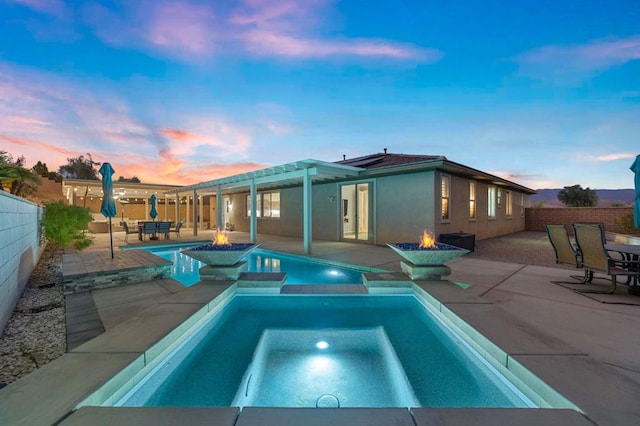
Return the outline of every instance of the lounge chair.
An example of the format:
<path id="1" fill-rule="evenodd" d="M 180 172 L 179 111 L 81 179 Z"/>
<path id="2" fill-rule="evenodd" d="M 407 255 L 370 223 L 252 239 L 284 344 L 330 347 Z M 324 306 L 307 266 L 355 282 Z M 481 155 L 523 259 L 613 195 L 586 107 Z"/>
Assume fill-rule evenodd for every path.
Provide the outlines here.
<path id="1" fill-rule="evenodd" d="M 556 256 L 556 264 L 564 264 L 572 266 L 576 268 L 582 268 L 581 252 L 571 243 L 567 229 L 564 225 L 545 225 L 546 230 L 551 244 L 554 249 Z M 593 273 L 585 269 L 583 277 L 572 275 L 570 277 L 579 281 L 550 281 L 555 284 L 583 284 L 591 281 L 593 277 Z"/>
<path id="2" fill-rule="evenodd" d="M 610 252 L 605 249 L 605 236 L 603 224 L 599 224 L 573 223 L 576 242 L 582 255 L 582 267 L 592 273 L 597 272 L 602 273 L 611 277 L 611 287 L 606 290 L 596 290 L 586 289 L 574 290 L 579 293 L 587 293 L 610 294 L 615 292 L 617 284 L 617 276 L 621 275 L 629 277 L 640 277 L 640 261 L 632 261 L 612 258 Z"/>
<path id="3" fill-rule="evenodd" d="M 125 242 L 128 242 L 128 235 L 131 234 L 139 234 L 139 231 L 136 229 L 130 229 L 127 223 L 128 222 L 123 222 L 123 226 L 125 234 Z"/>
<path id="4" fill-rule="evenodd" d="M 165 239 L 169 239 L 169 234 L 171 223 L 172 222 L 158 222 L 157 229 L 157 234 L 159 235 L 163 235 Z"/>
<path id="5" fill-rule="evenodd" d="M 169 229 L 169 233 L 176 233 L 177 238 L 180 238 L 180 231 L 183 223 L 179 221 L 174 229 Z"/>

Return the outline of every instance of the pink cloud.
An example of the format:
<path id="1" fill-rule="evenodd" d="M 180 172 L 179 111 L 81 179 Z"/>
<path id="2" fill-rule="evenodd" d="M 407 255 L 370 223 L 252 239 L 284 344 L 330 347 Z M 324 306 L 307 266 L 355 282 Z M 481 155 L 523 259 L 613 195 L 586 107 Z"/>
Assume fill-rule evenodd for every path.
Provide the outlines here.
<path id="1" fill-rule="evenodd" d="M 216 34 L 216 26 L 213 12 L 210 6 L 178 3 L 155 3 L 157 7 L 151 7 L 144 36 L 151 44 L 166 49 L 175 54 L 183 52 L 188 55 L 207 56 L 214 50 Z"/>
<path id="2" fill-rule="evenodd" d="M 203 5 L 188 1 L 179 2 L 159 1 L 154 2 L 146 0 L 127 4 L 116 12 L 95 4 L 85 7 L 84 20 L 94 27 L 97 35 L 109 44 L 126 47 L 137 46 L 174 58 L 190 62 L 198 62 L 212 58 L 216 54 L 245 52 L 253 55 L 309 59 L 336 56 L 385 58 L 395 60 L 406 60 L 435 62 L 442 56 L 441 52 L 409 44 L 379 39 L 357 39 L 324 37 L 320 34 L 322 25 L 327 22 L 331 12 L 330 1 L 322 0 L 297 1 L 291 0 L 246 0 L 234 10 L 227 10 L 227 6 L 216 3 Z"/>
<path id="3" fill-rule="evenodd" d="M 333 56 L 383 57 L 390 59 L 417 59 L 428 62 L 435 62 L 442 57 L 441 52 L 433 49 L 424 49 L 398 43 L 393 43 L 382 40 L 348 39 L 344 40 L 327 40 L 302 38 L 260 30 L 256 30 L 246 33 L 245 39 L 248 50 L 256 54 L 268 56 L 270 55 L 301 58 L 319 58 Z"/>
<path id="4" fill-rule="evenodd" d="M 185 131 L 177 129 L 165 128 L 160 128 L 159 133 L 169 139 L 179 142 L 190 142 L 195 140 L 199 140 L 202 138 L 195 134 Z"/>
<path id="5" fill-rule="evenodd" d="M 578 84 L 610 68 L 622 65 L 630 61 L 640 59 L 640 34 L 624 38 L 617 38 L 592 41 L 586 44 L 569 46 L 545 46 L 525 52 L 514 59 L 519 65 L 520 74 L 537 79 L 551 81 L 549 82 L 573 85 Z"/>
<path id="6" fill-rule="evenodd" d="M 609 154 L 595 156 L 589 156 L 584 158 L 588 161 L 603 162 L 608 162 L 620 160 L 631 159 L 635 159 L 637 154 L 635 153 L 613 153 Z"/>

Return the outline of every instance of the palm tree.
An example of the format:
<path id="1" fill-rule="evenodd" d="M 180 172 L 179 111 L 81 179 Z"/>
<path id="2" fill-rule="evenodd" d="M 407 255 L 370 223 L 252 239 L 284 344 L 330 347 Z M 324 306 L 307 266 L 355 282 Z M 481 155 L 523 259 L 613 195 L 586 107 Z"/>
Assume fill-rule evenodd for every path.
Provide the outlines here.
<path id="1" fill-rule="evenodd" d="M 13 178 L 10 189 L 11 193 L 17 196 L 23 196 L 29 193 L 33 192 L 37 185 L 41 184 L 41 179 L 36 173 L 31 170 L 27 169 L 23 167 L 15 167 L 15 173 L 18 177 Z"/>
<path id="2" fill-rule="evenodd" d="M 4 191 L 3 180 L 10 180 L 17 179 L 19 176 L 17 171 L 17 167 L 4 161 L 4 158 L 0 157 L 0 190 Z"/>

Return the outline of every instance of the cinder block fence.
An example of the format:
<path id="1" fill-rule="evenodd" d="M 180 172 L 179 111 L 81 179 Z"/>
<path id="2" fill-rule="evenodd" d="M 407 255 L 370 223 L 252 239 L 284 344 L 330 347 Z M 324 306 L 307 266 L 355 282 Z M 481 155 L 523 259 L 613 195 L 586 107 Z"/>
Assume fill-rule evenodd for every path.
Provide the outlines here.
<path id="1" fill-rule="evenodd" d="M 575 222 L 599 222 L 603 223 L 606 231 L 618 233 L 628 233 L 619 224 L 620 219 L 624 216 L 633 213 L 633 209 L 626 207 L 610 207 L 606 208 L 590 207 L 569 207 L 565 208 L 527 208 L 525 211 L 525 230 L 530 231 L 545 231 L 544 225 L 549 224 L 563 224 L 569 227 L 571 233 L 571 224 Z"/>
<path id="2" fill-rule="evenodd" d="M 0 190 L 0 335 L 10 318 L 37 263 L 44 247 L 40 245 L 39 222 L 42 215 L 42 208 L 31 202 L 4 192 Z"/>

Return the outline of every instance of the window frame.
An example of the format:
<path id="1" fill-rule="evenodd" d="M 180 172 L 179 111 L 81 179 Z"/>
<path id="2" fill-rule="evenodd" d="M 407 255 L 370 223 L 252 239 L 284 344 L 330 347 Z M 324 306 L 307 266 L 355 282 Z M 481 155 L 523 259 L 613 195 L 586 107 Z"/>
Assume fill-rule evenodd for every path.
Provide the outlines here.
<path id="1" fill-rule="evenodd" d="M 477 202 L 476 193 L 477 186 L 475 181 L 469 181 L 469 220 L 477 220 Z"/>
<path id="2" fill-rule="evenodd" d="M 441 215 L 440 219 L 441 223 L 449 223 L 451 220 L 451 176 L 446 174 L 441 174 L 441 180 L 440 184 L 441 188 Z"/>
<path id="3" fill-rule="evenodd" d="M 487 215 L 489 220 L 495 220 L 497 213 L 497 203 L 496 205 L 497 189 L 495 185 L 489 185 L 487 191 Z"/>
<path id="4" fill-rule="evenodd" d="M 281 217 L 280 200 L 280 191 L 267 191 L 263 192 L 256 193 L 256 202 L 257 206 L 256 211 L 256 218 L 260 219 L 264 218 L 273 219 L 278 219 Z M 245 196 L 245 218 L 251 218 L 251 195 L 250 193 Z M 274 210 L 273 206 L 274 202 L 274 195 L 277 195 L 277 203 L 278 207 L 276 216 L 274 214 Z M 265 214 L 268 210 L 269 214 Z M 268 203 L 268 206 L 264 203 Z"/>

